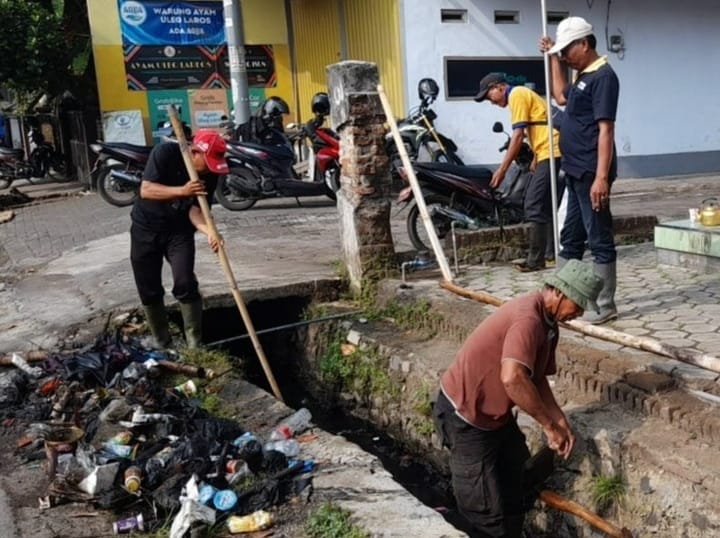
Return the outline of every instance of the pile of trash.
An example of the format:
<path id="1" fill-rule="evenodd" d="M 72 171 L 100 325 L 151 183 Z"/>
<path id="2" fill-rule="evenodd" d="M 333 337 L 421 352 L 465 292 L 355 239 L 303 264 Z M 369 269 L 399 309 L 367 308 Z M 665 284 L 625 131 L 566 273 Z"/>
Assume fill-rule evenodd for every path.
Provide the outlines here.
<path id="1" fill-rule="evenodd" d="M 175 361 L 169 354 L 146 349 L 132 340 L 109 336 L 87 348 L 73 353 L 0 357 L 0 365 L 15 366 L 0 372 L 0 418 L 29 424 L 17 443 L 17 456 L 24 462 L 43 460 L 48 469 L 49 485 L 39 498 L 40 509 L 49 509 L 65 502 L 84 502 L 116 512 L 118 518 L 112 529 L 117 534 L 153 531 L 170 526 L 170 538 L 181 538 L 197 528 L 225 525 L 232 534 L 264 529 L 273 524 L 272 514 L 266 510 L 294 496 L 311 496 L 314 461 L 299 459 L 300 445 L 295 437 L 310 427 L 311 414 L 306 408 L 297 411 L 274 429 L 265 442 L 233 420 L 213 416 L 200 406 L 203 379 L 213 378 L 214 372 Z M 194 376 L 173 387 L 167 387 L 167 373 L 185 372 Z"/>

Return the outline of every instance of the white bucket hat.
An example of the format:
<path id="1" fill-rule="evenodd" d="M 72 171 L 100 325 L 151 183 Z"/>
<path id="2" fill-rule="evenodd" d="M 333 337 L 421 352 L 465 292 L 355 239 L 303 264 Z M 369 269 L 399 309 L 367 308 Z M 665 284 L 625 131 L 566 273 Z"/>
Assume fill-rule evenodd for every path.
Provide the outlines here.
<path id="1" fill-rule="evenodd" d="M 556 41 L 554 46 L 548 50 L 548 54 L 556 54 L 574 41 L 588 36 L 593 34 L 593 27 L 583 17 L 568 17 L 559 23 L 556 34 Z"/>

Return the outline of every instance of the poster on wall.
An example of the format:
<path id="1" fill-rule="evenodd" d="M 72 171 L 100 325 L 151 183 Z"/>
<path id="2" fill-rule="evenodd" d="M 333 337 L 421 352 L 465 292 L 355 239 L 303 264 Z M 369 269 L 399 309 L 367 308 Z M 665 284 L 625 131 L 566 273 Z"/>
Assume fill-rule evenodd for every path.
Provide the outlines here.
<path id="1" fill-rule="evenodd" d="M 215 129 L 219 128 L 221 122 L 225 121 L 229 116 L 228 99 L 226 90 L 190 90 L 188 93 L 191 115 L 191 126 L 194 132 L 198 129 L 203 128 L 210 128 Z"/>
<path id="2" fill-rule="evenodd" d="M 229 74 L 222 73 L 222 66 L 226 63 L 227 51 L 226 45 L 212 46 L 146 46 L 134 45 L 124 48 L 124 56 L 128 89 L 141 91 L 166 89 L 195 88 L 229 88 Z"/>
<path id="3" fill-rule="evenodd" d="M 109 142 L 121 142 L 139 145 L 146 145 L 146 140 L 141 110 L 126 110 L 124 111 L 112 111 L 104 112 L 102 116 L 104 141 Z"/>
<path id="4" fill-rule="evenodd" d="M 178 110 L 181 120 L 189 125 L 191 124 L 190 108 L 188 98 L 187 91 L 183 90 L 167 90 L 163 91 L 151 91 L 147 92 L 150 123 L 153 133 L 153 138 L 155 142 L 159 142 L 160 138 L 158 134 L 158 129 L 162 128 L 163 123 L 169 120 L 168 108 L 172 105 Z"/>
<path id="5" fill-rule="evenodd" d="M 221 1 L 185 2 L 118 0 L 123 45 L 218 45 L 226 42 L 224 26 L 223 5 Z"/>
<path id="6" fill-rule="evenodd" d="M 249 87 L 263 88 L 276 87 L 277 83 L 275 68 L 273 49 L 271 45 L 245 45 L 246 67 Z"/>

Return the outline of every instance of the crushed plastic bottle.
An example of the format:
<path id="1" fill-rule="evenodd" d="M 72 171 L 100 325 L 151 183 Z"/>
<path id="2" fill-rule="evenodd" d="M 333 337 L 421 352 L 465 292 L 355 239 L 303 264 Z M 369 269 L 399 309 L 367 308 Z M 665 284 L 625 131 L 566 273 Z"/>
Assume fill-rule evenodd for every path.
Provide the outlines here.
<path id="1" fill-rule="evenodd" d="M 290 438 L 308 429 L 312 416 L 311 412 L 306 408 L 301 408 L 290 416 L 283 420 L 273 431 L 270 436 L 270 441 L 276 441 Z"/>
<path id="2" fill-rule="evenodd" d="M 292 439 L 286 439 L 282 440 L 278 440 L 269 442 L 264 445 L 265 452 L 273 450 L 283 453 L 286 457 L 290 458 L 298 455 L 299 451 L 299 444 L 296 440 Z"/>
<path id="3" fill-rule="evenodd" d="M 11 359 L 11 363 L 18 368 L 24 372 L 28 375 L 34 378 L 38 378 L 42 377 L 43 373 L 42 368 L 30 366 L 26 360 L 23 357 L 16 353 L 12 353 Z"/>
<path id="4" fill-rule="evenodd" d="M 271 513 L 261 510 L 245 516 L 231 516 L 227 522 L 228 529 L 231 534 L 251 532 L 268 529 L 273 525 L 273 518 Z"/>

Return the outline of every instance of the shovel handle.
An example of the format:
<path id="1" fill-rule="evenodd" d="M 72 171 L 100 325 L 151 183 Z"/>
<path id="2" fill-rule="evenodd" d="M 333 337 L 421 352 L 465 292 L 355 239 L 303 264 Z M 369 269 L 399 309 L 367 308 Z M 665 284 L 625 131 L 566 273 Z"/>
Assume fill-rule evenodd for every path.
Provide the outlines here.
<path id="1" fill-rule="evenodd" d="M 575 502 L 568 499 L 554 492 L 547 490 L 540 491 L 540 499 L 549 506 L 574 515 L 579 517 L 587 522 L 594 527 L 610 536 L 614 538 L 632 538 L 632 533 L 626 528 L 618 528 L 596 514 Z"/>

